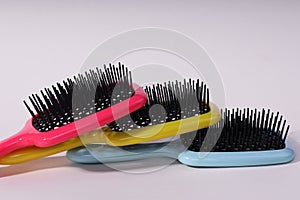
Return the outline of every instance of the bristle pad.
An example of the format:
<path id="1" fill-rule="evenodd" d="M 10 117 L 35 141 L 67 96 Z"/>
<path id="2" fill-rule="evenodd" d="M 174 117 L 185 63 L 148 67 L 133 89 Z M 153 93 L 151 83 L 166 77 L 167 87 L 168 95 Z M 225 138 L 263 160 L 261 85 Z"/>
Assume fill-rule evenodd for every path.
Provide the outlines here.
<path id="1" fill-rule="evenodd" d="M 199 130 L 194 133 L 188 133 L 180 136 L 182 142 L 189 150 L 198 152 L 201 151 L 205 152 L 209 151 L 216 152 L 225 152 L 248 151 L 275 150 L 285 148 L 285 141 L 289 130 L 289 126 L 286 126 L 286 122 L 278 112 L 275 114 L 269 110 L 262 109 L 262 111 L 252 110 L 248 109 L 239 110 L 241 109 L 226 110 L 223 113 L 222 121 L 213 126 L 209 127 L 209 131 L 206 129 Z"/>
<path id="2" fill-rule="evenodd" d="M 109 67 L 104 66 L 104 70 L 97 68 L 76 76 L 71 79 L 69 78 L 61 83 L 58 83 L 50 88 L 45 88 L 39 95 L 35 94 L 31 95 L 29 99 L 36 113 L 34 113 L 28 104 L 24 101 L 26 106 L 33 118 L 33 125 L 38 131 L 43 132 L 50 131 L 70 123 L 102 110 L 131 97 L 134 92 L 131 86 L 132 84 L 131 75 L 127 68 L 120 64 L 116 66 L 110 64 Z"/>
<path id="3" fill-rule="evenodd" d="M 109 127 L 114 131 L 127 131 L 143 127 L 169 122 L 199 115 L 210 111 L 209 104 L 209 91 L 205 84 L 199 80 L 193 80 L 189 79 L 182 82 L 175 81 L 162 84 L 158 84 L 151 86 L 145 87 L 145 91 L 148 97 L 147 103 L 140 109 L 123 118 L 119 119 L 115 122 L 108 124 Z"/>

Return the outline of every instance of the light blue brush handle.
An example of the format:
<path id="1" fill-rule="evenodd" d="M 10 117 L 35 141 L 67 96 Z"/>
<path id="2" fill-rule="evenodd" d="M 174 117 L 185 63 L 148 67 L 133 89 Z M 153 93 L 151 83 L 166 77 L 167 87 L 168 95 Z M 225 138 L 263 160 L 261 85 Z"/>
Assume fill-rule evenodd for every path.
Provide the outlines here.
<path id="1" fill-rule="evenodd" d="M 103 144 L 90 144 L 86 146 L 89 148 L 81 147 L 77 148 L 67 151 L 67 158 L 72 161 L 78 163 L 87 164 L 91 164 L 108 163 L 130 161 L 137 160 L 156 157 L 171 157 L 177 159 L 178 156 L 184 149 L 179 150 L 174 147 L 174 145 L 166 146 L 169 143 L 150 143 L 146 144 L 139 144 L 130 146 L 122 147 L 116 147 Z"/>
<path id="2" fill-rule="evenodd" d="M 106 145 L 93 144 L 88 146 L 88 151 L 86 148 L 82 147 L 71 150 L 67 152 L 67 158 L 72 161 L 78 163 L 90 164 L 114 162 L 119 162 L 136 160 L 155 157 L 166 157 L 177 158 L 182 163 L 189 166 L 198 167 L 232 167 L 251 166 L 270 165 L 286 163 L 292 161 L 295 156 L 295 152 L 288 144 L 286 148 L 280 150 L 260 151 L 229 152 L 213 152 L 205 153 L 201 152 L 184 151 L 184 147 L 176 145 L 170 145 L 164 146 L 168 143 L 155 143 L 151 144 L 143 144 L 133 145 L 124 149 L 119 147 L 114 147 Z"/>

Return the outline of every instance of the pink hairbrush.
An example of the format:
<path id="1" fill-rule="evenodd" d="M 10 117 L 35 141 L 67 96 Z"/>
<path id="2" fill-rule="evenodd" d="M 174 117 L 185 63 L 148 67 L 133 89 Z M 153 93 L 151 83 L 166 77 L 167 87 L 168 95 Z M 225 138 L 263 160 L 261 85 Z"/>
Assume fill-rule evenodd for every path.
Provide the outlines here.
<path id="1" fill-rule="evenodd" d="M 34 113 L 25 101 L 24 102 L 32 117 L 27 122 L 22 130 L 13 136 L 1 142 L 0 143 L 0 158 L 9 153 L 21 148 L 29 146 L 46 147 L 52 146 L 61 143 L 77 136 L 96 129 L 113 121 L 127 115 L 143 106 L 147 100 L 147 96 L 142 88 L 132 83 L 131 74 L 128 69 L 119 63 L 118 68 L 110 64 L 108 68 L 104 66 L 104 70 L 97 69 L 76 76 L 72 79 L 68 79 L 62 84 L 58 83 L 52 86 L 52 91 L 46 87 L 39 97 L 37 94 L 30 95 L 29 99 L 37 114 Z"/>

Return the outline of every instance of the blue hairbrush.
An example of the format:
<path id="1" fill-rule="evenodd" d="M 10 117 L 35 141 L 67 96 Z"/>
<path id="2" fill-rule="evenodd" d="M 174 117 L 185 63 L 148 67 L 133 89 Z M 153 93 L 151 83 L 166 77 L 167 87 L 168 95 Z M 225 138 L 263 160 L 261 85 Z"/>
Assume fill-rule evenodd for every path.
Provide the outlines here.
<path id="1" fill-rule="evenodd" d="M 222 120 L 217 124 L 212 126 L 208 129 L 202 129 L 195 132 L 181 135 L 180 139 L 170 142 L 141 144 L 119 147 L 115 147 L 103 144 L 91 144 L 86 147 L 80 147 L 67 152 L 68 159 L 77 163 L 90 164 L 120 162 L 136 160 L 155 157 L 167 157 L 174 158 L 183 164 L 194 167 L 229 167 L 252 166 L 270 165 L 287 163 L 293 160 L 295 156 L 294 151 L 286 140 L 289 129 L 283 117 L 265 110 L 260 111 L 247 109 L 242 110 L 237 109 L 230 111 L 225 109 Z"/>

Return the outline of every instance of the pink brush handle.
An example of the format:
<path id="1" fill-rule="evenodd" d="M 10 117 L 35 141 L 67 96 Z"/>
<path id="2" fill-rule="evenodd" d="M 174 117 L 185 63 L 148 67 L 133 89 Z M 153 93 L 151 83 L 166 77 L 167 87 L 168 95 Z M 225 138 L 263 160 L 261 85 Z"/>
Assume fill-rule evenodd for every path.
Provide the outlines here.
<path id="1" fill-rule="evenodd" d="M 33 133 L 33 132 L 40 133 L 35 129 L 30 130 L 30 125 L 33 129 L 32 125 L 31 120 L 28 120 L 25 126 L 21 131 L 14 135 L 0 142 L 0 157 L 2 157 L 11 152 L 23 147 L 35 145 L 32 139 Z"/>
<path id="2" fill-rule="evenodd" d="M 133 88 L 135 92 L 134 96 L 103 110 L 91 115 L 61 127 L 57 129 L 46 132 L 40 132 L 35 129 L 32 125 L 32 119 L 28 120 L 24 128 L 20 132 L 13 136 L 1 142 L 0 143 L 0 158 L 7 154 L 18 149 L 30 146 L 47 147 L 55 145 L 61 143 L 78 136 L 96 129 L 107 124 L 141 108 L 147 101 L 147 96 L 143 89 L 137 85 L 133 83 Z"/>

